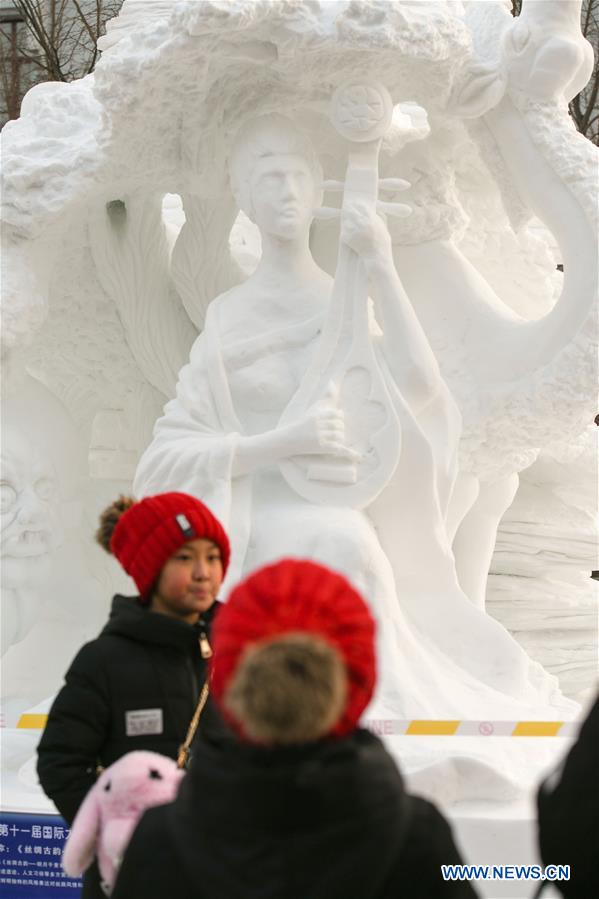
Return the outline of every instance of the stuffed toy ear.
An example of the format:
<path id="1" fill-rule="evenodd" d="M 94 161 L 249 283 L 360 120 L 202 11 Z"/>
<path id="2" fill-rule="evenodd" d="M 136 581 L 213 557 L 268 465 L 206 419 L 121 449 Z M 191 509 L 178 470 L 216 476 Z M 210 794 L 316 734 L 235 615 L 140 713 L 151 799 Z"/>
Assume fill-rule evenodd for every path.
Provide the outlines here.
<path id="1" fill-rule="evenodd" d="M 88 793 L 83 802 L 74 820 L 63 854 L 62 863 L 65 873 L 71 877 L 78 877 L 89 867 L 96 853 L 96 847 L 100 826 L 100 806 L 98 784 L 97 782 Z"/>

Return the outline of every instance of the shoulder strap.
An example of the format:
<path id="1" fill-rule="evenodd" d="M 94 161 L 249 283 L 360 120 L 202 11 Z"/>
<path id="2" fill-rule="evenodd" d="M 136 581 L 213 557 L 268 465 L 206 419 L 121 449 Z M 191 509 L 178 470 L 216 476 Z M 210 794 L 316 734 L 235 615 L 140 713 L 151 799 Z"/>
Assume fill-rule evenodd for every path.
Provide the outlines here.
<path id="1" fill-rule="evenodd" d="M 209 682 L 207 679 L 202 688 L 198 702 L 189 726 L 185 740 L 180 746 L 177 759 L 177 767 L 180 769 L 185 769 L 191 744 L 195 735 L 202 713 L 207 701 L 209 693 Z"/>

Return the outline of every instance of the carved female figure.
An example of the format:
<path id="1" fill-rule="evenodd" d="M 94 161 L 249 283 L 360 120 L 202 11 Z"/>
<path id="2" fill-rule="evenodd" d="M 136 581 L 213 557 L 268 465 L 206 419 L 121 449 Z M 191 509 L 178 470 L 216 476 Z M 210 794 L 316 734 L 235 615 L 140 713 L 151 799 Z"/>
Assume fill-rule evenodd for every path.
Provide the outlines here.
<path id="1" fill-rule="evenodd" d="M 402 435 L 396 468 L 379 495 L 363 509 L 333 504 L 324 490 L 320 500 L 310 502 L 292 488 L 281 472 L 280 462 L 310 455 L 334 465 L 359 463 L 367 449 L 369 429 L 378 427 L 368 410 L 368 387 L 358 378 L 344 397 L 330 389 L 299 418 L 288 421 L 284 414 L 318 350 L 334 280 L 316 265 L 309 247 L 310 227 L 322 197 L 322 169 L 306 137 L 282 116 L 268 116 L 249 122 L 237 137 L 229 162 L 232 186 L 239 205 L 260 228 L 263 256 L 254 274 L 210 303 L 204 328 L 180 374 L 176 398 L 169 402 L 138 468 L 133 490 L 139 495 L 180 488 L 202 498 L 225 523 L 233 540 L 230 582 L 260 564 L 288 555 L 313 558 L 345 573 L 369 599 L 378 622 L 381 681 L 376 710 L 396 717 L 506 714 L 532 707 L 549 715 L 565 704 L 552 678 L 530 660 L 502 627 L 468 601 L 458 587 L 444 522 L 453 486 L 460 418 L 394 266 L 389 235 L 382 219 L 358 202 L 343 208 L 341 242 L 358 254 L 367 276 L 371 298 L 370 335 L 374 355 Z M 351 411 L 361 391 L 360 413 Z"/>

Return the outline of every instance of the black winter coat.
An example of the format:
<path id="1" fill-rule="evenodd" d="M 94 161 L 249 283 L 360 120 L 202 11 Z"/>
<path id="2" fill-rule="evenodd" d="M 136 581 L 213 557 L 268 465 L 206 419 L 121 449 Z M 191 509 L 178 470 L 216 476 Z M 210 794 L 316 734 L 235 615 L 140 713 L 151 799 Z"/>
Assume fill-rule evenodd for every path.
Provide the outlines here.
<path id="1" fill-rule="evenodd" d="M 376 737 L 365 731 L 356 731 L 346 739 L 272 750 L 233 743 L 203 742 L 175 803 L 148 810 L 142 818 L 126 852 L 112 899 L 250 899 L 470 899 L 477 895 L 469 883 L 442 882 L 439 865 L 461 863 L 448 822 L 430 802 L 406 795 L 396 765 Z"/>
<path id="2" fill-rule="evenodd" d="M 65 683 L 53 703 L 38 749 L 38 774 L 41 785 L 66 820 L 71 822 L 96 777 L 97 765 L 106 767 L 128 752 L 135 750 L 151 750 L 175 759 L 185 737 L 207 673 L 207 663 L 201 656 L 198 637 L 203 630 L 208 635 L 218 602 L 193 626 L 170 617 L 149 611 L 138 599 L 116 595 L 113 600 L 110 618 L 99 636 L 82 647 L 65 675 Z M 201 719 L 199 733 L 222 729 L 219 717 L 209 700 Z M 93 869 L 86 881 L 83 896 L 102 896 L 91 885 L 98 877 Z"/>
<path id="3" fill-rule="evenodd" d="M 542 859 L 545 865 L 570 865 L 570 881 L 557 881 L 554 885 L 566 899 L 588 899 L 599 896 L 599 696 L 581 728 L 577 741 L 570 750 L 562 766 L 542 784 L 538 797 L 539 823 L 539 840 Z"/>

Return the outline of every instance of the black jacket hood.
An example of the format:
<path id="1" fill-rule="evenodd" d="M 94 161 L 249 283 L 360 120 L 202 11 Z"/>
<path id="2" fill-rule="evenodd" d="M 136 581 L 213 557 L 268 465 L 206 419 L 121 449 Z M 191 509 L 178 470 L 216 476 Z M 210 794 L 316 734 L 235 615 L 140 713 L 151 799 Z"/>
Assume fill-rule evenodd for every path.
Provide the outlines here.
<path id="1" fill-rule="evenodd" d="M 142 643 L 151 643 L 171 647 L 185 649 L 197 641 L 199 632 L 210 624 L 220 603 L 216 601 L 209 610 L 203 613 L 197 624 L 191 625 L 163 614 L 150 611 L 147 606 L 141 603 L 139 596 L 128 597 L 116 594 L 113 599 L 109 619 L 100 635 L 117 635 L 124 636 Z"/>
<path id="2" fill-rule="evenodd" d="M 169 821 L 175 844 L 189 876 L 202 896 L 225 896 L 229 899 L 344 899 L 379 895 L 399 852 L 406 833 L 408 802 L 399 772 L 380 741 L 370 733 L 359 730 L 341 740 L 327 740 L 301 747 L 267 749 L 237 743 L 202 743 L 195 754 L 191 773 L 184 781 L 177 801 L 168 809 Z"/>

